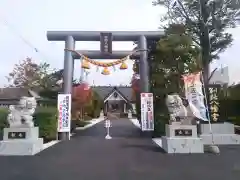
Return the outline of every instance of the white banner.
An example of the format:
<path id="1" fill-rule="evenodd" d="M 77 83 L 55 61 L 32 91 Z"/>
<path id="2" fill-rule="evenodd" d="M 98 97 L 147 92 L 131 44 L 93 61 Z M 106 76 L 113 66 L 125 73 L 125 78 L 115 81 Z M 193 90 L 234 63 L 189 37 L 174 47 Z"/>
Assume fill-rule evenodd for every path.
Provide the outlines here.
<path id="1" fill-rule="evenodd" d="M 141 127 L 142 131 L 153 131 L 154 129 L 154 122 L 153 101 L 153 94 L 151 93 L 141 93 Z"/>
<path id="2" fill-rule="evenodd" d="M 189 105 L 195 117 L 205 121 L 209 121 L 208 120 L 207 116 L 206 111 L 207 113 L 204 101 L 203 86 L 203 85 L 201 81 L 201 73 L 199 72 L 200 73 L 185 75 L 183 76 L 185 91 L 185 96 L 189 103 Z"/>
<path id="3" fill-rule="evenodd" d="M 58 97 L 58 132 L 69 132 L 70 134 L 71 122 L 71 94 L 59 94 Z"/>

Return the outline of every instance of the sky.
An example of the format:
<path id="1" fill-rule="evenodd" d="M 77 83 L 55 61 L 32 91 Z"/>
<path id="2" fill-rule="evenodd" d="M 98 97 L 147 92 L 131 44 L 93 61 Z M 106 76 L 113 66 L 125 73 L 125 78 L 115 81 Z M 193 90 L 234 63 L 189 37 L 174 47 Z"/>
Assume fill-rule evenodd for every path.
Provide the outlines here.
<path id="1" fill-rule="evenodd" d="M 14 65 L 27 57 L 31 57 L 36 63 L 44 62 L 48 62 L 52 68 L 61 69 L 63 65 L 64 42 L 48 42 L 46 36 L 46 32 L 50 30 L 107 31 L 145 31 L 158 30 L 160 23 L 160 18 L 166 11 L 160 7 L 153 7 L 150 0 L 123 0 L 119 1 L 107 0 L 93 0 L 89 1 L 83 0 L 17 0 L 0 0 L 0 54 L 2 59 L 0 69 L 0 88 L 7 84 L 6 75 L 13 69 Z M 125 85 L 129 84 L 132 74 L 132 69 L 133 61 L 129 60 L 128 63 L 129 68 L 123 71 L 116 68 L 116 70 L 111 69 L 111 75 L 107 76 L 101 75 L 101 68 L 98 72 L 96 67 L 92 66 L 89 74 L 87 80 L 90 84 L 101 85 Z M 228 30 L 233 34 L 235 40 L 230 48 L 222 54 L 220 59 L 210 67 L 214 68 L 222 65 L 229 67 L 230 73 L 230 79 L 231 83 L 240 81 L 240 63 L 238 63 L 238 48 L 240 45 L 240 33 L 239 29 Z M 76 49 L 83 50 L 99 50 L 100 46 L 99 42 L 76 42 Z M 113 42 L 113 50 L 133 50 L 133 42 Z M 74 77 L 79 79 L 81 69 L 80 60 L 75 60 Z M 34 48 L 38 48 L 38 52 L 35 52 Z"/>

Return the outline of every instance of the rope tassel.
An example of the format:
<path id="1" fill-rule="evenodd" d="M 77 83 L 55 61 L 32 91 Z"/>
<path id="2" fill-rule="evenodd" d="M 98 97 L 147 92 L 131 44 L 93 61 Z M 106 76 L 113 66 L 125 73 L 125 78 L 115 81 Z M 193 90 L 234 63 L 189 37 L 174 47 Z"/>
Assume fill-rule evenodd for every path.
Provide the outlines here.
<path id="1" fill-rule="evenodd" d="M 124 70 L 128 68 L 127 64 L 124 62 L 123 61 L 120 67 L 121 70 Z"/>
<path id="2" fill-rule="evenodd" d="M 80 66 L 84 69 L 90 69 L 90 65 L 89 62 L 83 59 L 82 62 L 82 66 Z"/>
<path id="3" fill-rule="evenodd" d="M 105 66 L 101 74 L 105 75 L 109 75 L 110 73 L 109 69 L 106 67 Z"/>

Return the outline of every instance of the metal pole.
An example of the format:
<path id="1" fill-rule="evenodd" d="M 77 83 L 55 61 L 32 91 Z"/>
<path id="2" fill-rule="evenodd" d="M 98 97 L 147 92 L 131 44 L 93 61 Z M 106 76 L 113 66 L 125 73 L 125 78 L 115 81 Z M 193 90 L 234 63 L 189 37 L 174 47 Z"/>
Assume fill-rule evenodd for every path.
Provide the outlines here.
<path id="1" fill-rule="evenodd" d="M 206 6 L 207 0 L 199 0 L 200 12 L 201 21 L 200 23 L 201 33 L 200 42 L 202 50 L 202 54 L 203 72 L 203 79 L 206 86 L 206 99 L 208 107 L 209 105 L 209 89 L 208 91 L 209 85 L 209 65 L 211 58 L 211 47 L 209 33 L 208 27 L 206 23 L 207 21 L 207 16 L 206 18 L 207 11 L 206 13 L 207 9 Z"/>
<path id="2" fill-rule="evenodd" d="M 72 53 L 69 51 L 65 51 L 64 54 L 64 64 L 63 81 L 63 90 L 64 94 L 72 94 L 72 85 L 73 77 L 74 65 L 74 61 L 72 57 Z M 67 36 L 66 40 L 65 41 L 65 49 L 69 49 L 74 50 L 75 46 L 75 42 L 72 36 Z M 69 133 L 71 132 L 63 132 L 59 134 L 59 138 L 62 140 L 69 140 Z"/>
<path id="3" fill-rule="evenodd" d="M 139 39 L 139 43 L 140 57 L 139 63 L 140 79 L 140 85 L 141 89 L 140 93 L 146 93 L 150 92 L 149 81 L 149 71 L 148 56 L 147 41 L 146 36 L 142 35 L 141 35 Z M 152 137 L 152 131 L 146 132 L 142 131 L 143 135 L 148 137 Z M 140 122 L 142 125 L 142 116 L 140 112 Z M 140 102 L 141 104 L 141 99 Z"/>
<path id="4" fill-rule="evenodd" d="M 84 77 L 85 79 L 84 74 L 84 68 L 79 68 L 81 69 L 80 76 L 80 82 L 81 84 L 84 80 L 85 81 Z M 83 63 L 82 59 L 81 61 L 81 65 Z"/>
<path id="5" fill-rule="evenodd" d="M 146 92 L 146 93 L 150 91 L 149 84 L 149 71 L 148 58 L 147 41 L 145 36 L 143 35 L 141 35 L 139 39 L 140 58 L 140 63 L 139 61 L 140 69 L 139 67 L 140 72 L 141 92 Z"/>
<path id="6" fill-rule="evenodd" d="M 107 134 L 109 137 L 109 127 L 107 127 Z"/>
<path id="7" fill-rule="evenodd" d="M 208 119 L 210 133 L 211 133 L 212 140 L 212 144 L 208 147 L 210 152 L 217 153 L 215 154 L 220 153 L 219 147 L 215 145 L 213 131 L 212 132 L 211 115 L 210 105 L 209 86 L 209 64 L 211 60 L 211 46 L 209 34 L 209 30 L 207 24 L 207 9 L 206 5 L 208 1 L 209 0 L 199 0 L 200 12 L 201 24 L 200 26 L 201 30 L 200 45 L 201 43 L 202 52 L 203 72 L 203 82 L 205 86 L 203 89 L 205 90 L 204 93 L 205 93 L 206 103 L 206 107 L 208 111 L 208 115 L 209 121 Z"/>

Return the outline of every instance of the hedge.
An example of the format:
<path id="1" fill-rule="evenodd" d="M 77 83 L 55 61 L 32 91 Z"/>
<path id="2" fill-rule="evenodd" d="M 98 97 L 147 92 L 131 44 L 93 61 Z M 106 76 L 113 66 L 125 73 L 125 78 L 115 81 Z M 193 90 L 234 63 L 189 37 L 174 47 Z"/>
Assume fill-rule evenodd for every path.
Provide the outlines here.
<path id="1" fill-rule="evenodd" d="M 154 127 L 154 131 L 153 136 L 156 137 L 160 137 L 164 135 L 165 135 L 165 125 L 169 123 L 169 116 L 165 114 L 156 114 L 155 117 Z"/>
<path id="2" fill-rule="evenodd" d="M 76 120 L 75 123 L 76 127 L 83 127 L 87 125 L 88 124 L 90 123 L 86 121 L 84 121 Z"/>
<path id="3" fill-rule="evenodd" d="M 237 125 L 240 125 L 240 113 L 239 109 L 240 105 L 240 100 L 236 100 L 226 99 L 225 100 L 221 100 L 219 101 L 220 105 L 219 111 L 220 117 L 223 121 L 227 121 Z"/>
<path id="4" fill-rule="evenodd" d="M 8 109 L 6 108 L 0 108 L 0 139 L 2 139 L 3 133 L 3 129 L 8 126 L 7 118 L 8 114 Z"/>
<path id="5" fill-rule="evenodd" d="M 44 140 L 44 142 L 48 142 L 52 140 L 56 140 L 57 136 L 57 108 L 55 107 L 38 107 L 35 112 L 33 116 L 34 125 L 38 127 L 39 127 L 39 137 L 43 138 Z M 7 108 L 0 108 L 0 139 L 2 139 L 2 133 L 4 128 L 8 127 L 7 117 L 9 112 Z M 82 127 L 88 124 L 89 123 L 88 121 L 92 119 L 92 117 L 85 115 L 84 117 L 84 121 L 72 120 L 71 123 L 71 129 L 72 133 L 74 131 L 76 127 Z"/>
<path id="6" fill-rule="evenodd" d="M 55 107 L 38 107 L 36 110 L 36 111 L 33 116 L 34 118 L 34 122 L 35 126 L 39 127 L 39 136 L 43 138 L 45 142 L 51 141 L 52 140 L 56 140 L 57 136 L 57 108 Z"/>
<path id="7" fill-rule="evenodd" d="M 236 125 L 239 125 L 240 127 L 240 116 L 235 116 L 233 117 L 228 117 L 228 120 L 227 121 L 232 123 Z"/>
<path id="8" fill-rule="evenodd" d="M 96 100 L 92 100 L 94 101 L 92 103 L 85 106 L 84 109 L 84 113 L 90 117 L 93 118 L 98 118 L 100 115 L 101 110 L 101 106 L 97 103 L 100 103 Z"/>

